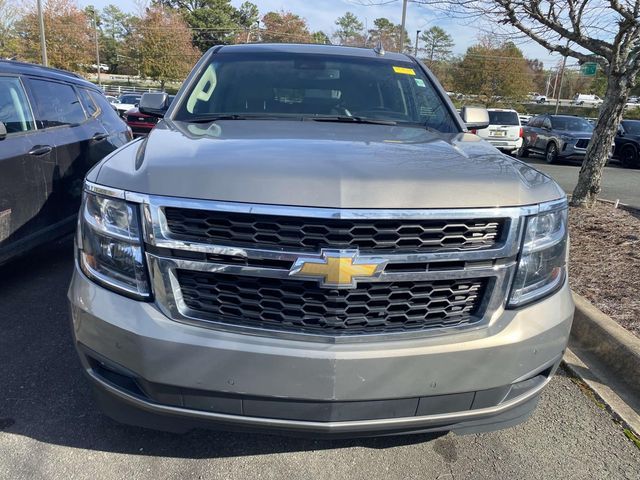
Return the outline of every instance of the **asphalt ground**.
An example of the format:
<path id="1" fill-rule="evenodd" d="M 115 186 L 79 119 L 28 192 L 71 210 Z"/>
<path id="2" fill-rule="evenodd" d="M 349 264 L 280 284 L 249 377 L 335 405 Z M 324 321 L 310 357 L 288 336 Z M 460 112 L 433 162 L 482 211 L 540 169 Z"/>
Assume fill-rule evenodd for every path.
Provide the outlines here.
<path id="1" fill-rule="evenodd" d="M 614 201 L 618 201 L 640 209 L 640 169 L 630 169 L 621 167 L 617 160 L 613 159 L 604 170 L 602 182 L 601 198 Z M 581 161 L 562 161 L 556 164 L 550 165 L 545 162 L 543 157 L 533 154 L 526 158 L 520 159 L 555 179 L 567 193 L 571 193 L 577 184 Z"/>
<path id="2" fill-rule="evenodd" d="M 544 392 L 539 406 L 532 418 L 522 425 L 503 431 L 467 436 L 427 435 L 332 441 L 320 441 L 271 436 L 207 431 L 194 431 L 185 435 L 174 435 L 120 425 L 101 415 L 94 404 L 72 345 L 67 304 L 65 295 L 72 269 L 72 243 L 68 239 L 51 244 L 0 268 L 0 479 L 228 479 L 255 478 L 386 479 L 633 479 L 640 479 L 640 449 L 627 439 L 619 426 L 561 370 Z"/>

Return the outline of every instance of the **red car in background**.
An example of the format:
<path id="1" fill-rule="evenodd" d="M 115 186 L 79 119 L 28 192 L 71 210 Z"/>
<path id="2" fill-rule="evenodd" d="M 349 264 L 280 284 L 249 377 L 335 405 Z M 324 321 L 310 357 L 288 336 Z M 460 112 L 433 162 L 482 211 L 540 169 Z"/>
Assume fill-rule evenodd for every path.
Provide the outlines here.
<path id="1" fill-rule="evenodd" d="M 155 126 L 159 119 L 155 117 L 141 113 L 137 107 L 134 107 L 126 112 L 124 118 L 127 124 L 132 130 L 134 137 L 146 136 Z M 169 96 L 169 102 L 173 101 L 174 96 Z"/>

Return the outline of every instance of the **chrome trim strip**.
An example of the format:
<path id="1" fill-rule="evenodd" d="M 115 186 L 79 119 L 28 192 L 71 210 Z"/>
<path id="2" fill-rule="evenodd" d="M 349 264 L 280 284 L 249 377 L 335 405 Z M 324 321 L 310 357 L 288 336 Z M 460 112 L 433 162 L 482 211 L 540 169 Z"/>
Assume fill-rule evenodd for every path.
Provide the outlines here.
<path id="1" fill-rule="evenodd" d="M 121 199 L 125 199 L 126 193 L 124 190 L 114 188 L 100 185 L 90 182 L 85 180 L 84 189 L 89 192 L 95 193 L 100 195 L 109 196 Z"/>
<path id="2" fill-rule="evenodd" d="M 350 433 L 374 431 L 382 429 L 416 428 L 452 424 L 500 414 L 525 403 L 538 395 L 550 381 L 551 377 L 524 394 L 496 406 L 452 413 L 383 419 L 323 422 L 279 419 L 234 415 L 196 410 L 153 403 L 123 391 L 102 379 L 90 369 L 85 370 L 92 380 L 109 393 L 117 397 L 128 404 L 148 412 L 247 426 L 304 431 L 314 431 L 320 433 Z"/>
<path id="3" fill-rule="evenodd" d="M 307 253 L 292 249 L 287 251 L 219 245 L 202 241 L 197 242 L 182 238 L 169 231 L 163 207 L 183 205 L 186 209 L 199 205 L 207 210 L 216 208 L 226 211 L 278 215 L 282 212 L 289 212 L 289 216 L 312 218 L 387 219 L 437 219 L 448 220 L 478 218 L 503 218 L 509 221 L 507 231 L 502 231 L 502 237 L 493 248 L 473 250 L 451 250 L 404 254 L 385 253 L 375 255 L 386 259 L 390 262 L 403 263 L 427 261 L 468 260 L 494 259 L 514 256 L 518 254 L 519 242 L 512 239 L 520 237 L 523 227 L 522 216 L 532 214 L 532 207 L 510 207 L 503 209 L 477 209 L 385 210 L 320 209 L 309 207 L 255 206 L 251 208 L 247 205 L 213 202 L 187 201 L 182 205 L 181 200 L 153 197 L 149 197 L 150 203 L 143 206 L 145 221 L 143 227 L 145 241 L 157 247 L 220 255 L 232 255 L 247 258 L 268 258 L 282 260 L 295 260 L 297 256 Z M 534 214 L 538 211 L 537 205 Z"/>

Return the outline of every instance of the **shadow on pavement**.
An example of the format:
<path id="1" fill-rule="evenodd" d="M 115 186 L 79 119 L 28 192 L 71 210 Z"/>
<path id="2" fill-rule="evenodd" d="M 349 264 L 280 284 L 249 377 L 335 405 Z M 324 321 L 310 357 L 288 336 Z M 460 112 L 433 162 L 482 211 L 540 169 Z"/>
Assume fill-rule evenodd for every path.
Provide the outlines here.
<path id="1" fill-rule="evenodd" d="M 182 436 L 121 425 L 102 415 L 92 399 L 88 382 L 84 377 L 72 343 L 66 294 L 73 267 L 73 247 L 71 238 L 50 244 L 0 267 L 0 394 L 0 432 L 26 436 L 41 442 L 92 450 L 153 456 L 196 458 L 213 458 L 354 447 L 381 449 L 430 441 L 445 434 L 415 435 L 347 440 L 316 440 L 253 434 L 215 431 L 194 431 Z"/>

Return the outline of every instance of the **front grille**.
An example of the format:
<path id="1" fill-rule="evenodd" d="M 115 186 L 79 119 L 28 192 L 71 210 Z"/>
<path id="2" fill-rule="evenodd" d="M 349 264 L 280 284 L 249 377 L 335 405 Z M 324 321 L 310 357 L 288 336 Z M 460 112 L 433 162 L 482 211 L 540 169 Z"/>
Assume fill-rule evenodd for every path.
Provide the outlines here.
<path id="1" fill-rule="evenodd" d="M 490 248 L 498 242 L 506 221 L 502 219 L 428 220 L 328 219 L 237 213 L 168 207 L 164 209 L 168 228 L 172 234 L 197 241 L 202 240 L 221 244 L 263 248 L 290 248 L 306 251 L 317 251 L 322 248 L 347 249 L 359 249 L 363 251 L 410 251 L 471 250 Z"/>
<path id="2" fill-rule="evenodd" d="M 579 139 L 576 143 L 576 148 L 586 149 L 588 145 L 590 140 L 588 139 Z"/>
<path id="3" fill-rule="evenodd" d="M 355 288 L 346 290 L 321 288 L 316 282 L 266 278 L 183 270 L 177 270 L 176 274 L 184 302 L 190 311 L 188 315 L 230 325 L 335 336 L 416 331 L 473 324 L 480 320 L 479 309 L 487 283 L 487 279 L 464 279 L 429 281 L 359 283 Z"/>

